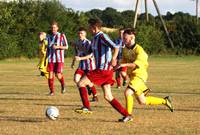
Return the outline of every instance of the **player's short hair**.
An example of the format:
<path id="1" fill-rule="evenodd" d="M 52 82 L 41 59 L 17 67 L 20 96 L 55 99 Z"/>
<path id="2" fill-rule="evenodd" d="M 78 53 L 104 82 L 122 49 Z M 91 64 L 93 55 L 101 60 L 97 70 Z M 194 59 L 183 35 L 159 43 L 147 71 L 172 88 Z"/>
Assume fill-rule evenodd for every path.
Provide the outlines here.
<path id="1" fill-rule="evenodd" d="M 86 28 L 82 27 L 79 27 L 78 31 L 85 31 L 86 33 Z"/>
<path id="2" fill-rule="evenodd" d="M 39 32 L 38 36 L 39 34 L 39 36 L 42 35 L 43 35 L 45 38 L 47 34 L 44 32 Z"/>
<path id="3" fill-rule="evenodd" d="M 57 23 L 54 19 L 54 21 L 52 21 L 51 25 L 56 25 L 58 28 L 58 21 Z"/>
<path id="4" fill-rule="evenodd" d="M 135 29 L 131 28 L 126 28 L 128 29 L 125 29 L 123 34 L 124 34 L 133 35 L 131 34 L 136 35 Z"/>
<path id="5" fill-rule="evenodd" d="M 93 27 L 96 27 L 101 28 L 102 26 L 102 21 L 100 19 L 96 18 L 92 18 L 88 20 L 88 24 Z"/>

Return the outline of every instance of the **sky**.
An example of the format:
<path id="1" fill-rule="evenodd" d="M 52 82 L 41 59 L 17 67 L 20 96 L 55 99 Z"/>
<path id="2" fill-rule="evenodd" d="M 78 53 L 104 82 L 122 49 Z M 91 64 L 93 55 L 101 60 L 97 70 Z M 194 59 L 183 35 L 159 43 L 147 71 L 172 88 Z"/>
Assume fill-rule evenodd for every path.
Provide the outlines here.
<path id="1" fill-rule="evenodd" d="M 71 8 L 76 11 L 88 11 L 92 9 L 100 9 L 102 10 L 106 8 L 107 7 L 111 7 L 117 9 L 118 11 L 129 10 L 135 10 L 135 8 L 136 0 L 60 0 L 60 1 L 65 7 L 70 8 Z M 161 14 L 165 15 L 167 11 L 171 11 L 169 12 L 174 13 L 180 11 L 194 15 L 196 14 L 196 12 L 195 8 L 196 2 L 192 0 L 156 0 L 158 6 L 160 10 Z M 149 13 L 154 14 L 152 15 L 157 15 L 157 13 L 152 0 L 148 0 L 148 9 Z M 141 2 L 139 5 L 139 13 L 143 13 L 145 11 L 144 8 L 144 0 L 141 0 Z"/>

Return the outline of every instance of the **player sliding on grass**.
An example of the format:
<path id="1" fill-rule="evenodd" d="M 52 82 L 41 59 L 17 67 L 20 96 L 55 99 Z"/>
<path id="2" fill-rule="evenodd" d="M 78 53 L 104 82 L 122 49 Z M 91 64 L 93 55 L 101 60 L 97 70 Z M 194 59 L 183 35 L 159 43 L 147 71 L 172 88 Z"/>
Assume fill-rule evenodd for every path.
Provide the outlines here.
<path id="1" fill-rule="evenodd" d="M 88 99 L 88 96 L 87 91 L 85 87 L 91 83 L 92 82 L 97 85 L 102 87 L 104 93 L 104 97 L 113 107 L 114 108 L 125 117 L 129 117 L 129 115 L 126 109 L 122 107 L 122 106 L 113 96 L 111 90 L 111 85 L 115 84 L 114 83 L 114 80 L 112 78 L 113 74 L 113 70 L 112 66 L 116 66 L 116 60 L 118 53 L 118 48 L 115 43 L 112 42 L 109 37 L 100 30 L 102 22 L 98 19 L 91 19 L 87 22 L 89 23 L 89 28 L 94 37 L 93 36 L 92 44 L 93 56 L 95 60 L 96 68 L 95 70 L 91 71 L 88 72 L 81 80 L 78 84 L 80 92 L 80 95 L 82 99 L 83 104 L 83 108 L 77 109 L 76 108 L 75 112 L 80 113 L 92 113 Z M 77 57 L 77 59 L 83 59 L 83 58 Z M 113 49 L 113 56 L 111 49 Z M 87 59 L 86 55 L 85 59 Z M 87 55 L 90 57 L 92 56 Z"/>
<path id="2" fill-rule="evenodd" d="M 85 28 L 81 27 L 80 27 L 78 31 L 78 38 L 79 38 L 74 44 L 75 52 L 75 56 L 83 57 L 88 55 L 92 53 L 91 43 L 86 37 L 86 32 Z M 80 80 L 88 71 L 96 69 L 95 68 L 94 58 L 88 58 L 90 59 L 82 60 L 79 59 L 80 61 L 79 65 L 74 75 L 74 81 L 78 86 L 78 84 Z M 93 84 L 92 83 L 87 87 L 89 87 L 89 91 L 91 90 L 93 95 L 92 102 L 98 101 L 97 94 L 96 90 Z M 75 58 L 74 57 L 71 67 L 74 68 L 75 60 Z"/>
<path id="3" fill-rule="evenodd" d="M 147 75 L 148 61 L 147 62 L 148 56 L 141 46 L 135 43 L 135 33 L 134 29 L 127 29 L 126 31 L 125 29 L 123 36 L 123 40 L 126 46 L 123 50 L 123 55 L 122 62 L 118 68 L 121 67 L 127 67 L 127 73 L 130 79 L 130 81 L 124 93 L 126 98 L 126 104 L 127 110 L 130 115 L 132 114 L 133 104 L 133 93 L 140 105 L 163 105 L 167 106 L 170 110 L 173 113 L 173 109 L 169 96 L 165 97 L 166 98 L 161 98 L 149 96 L 145 96 L 145 95 L 144 91 L 148 90 L 148 89 L 145 83 L 147 79 Z M 132 118 L 130 117 L 124 117 L 119 121 L 127 122 L 132 120 Z"/>
<path id="4" fill-rule="evenodd" d="M 65 88 L 64 79 L 62 72 L 63 72 L 64 60 L 64 50 L 67 49 L 68 49 L 68 45 L 67 40 L 65 34 L 57 32 L 59 28 L 57 22 L 54 21 L 51 25 L 52 36 L 51 34 L 48 38 L 48 48 L 47 52 L 48 60 L 48 65 L 49 77 L 48 82 L 50 91 L 49 95 L 51 96 L 55 95 L 54 84 L 54 72 L 56 76 L 57 77 L 61 84 L 61 93 L 63 93 L 65 92 Z"/>

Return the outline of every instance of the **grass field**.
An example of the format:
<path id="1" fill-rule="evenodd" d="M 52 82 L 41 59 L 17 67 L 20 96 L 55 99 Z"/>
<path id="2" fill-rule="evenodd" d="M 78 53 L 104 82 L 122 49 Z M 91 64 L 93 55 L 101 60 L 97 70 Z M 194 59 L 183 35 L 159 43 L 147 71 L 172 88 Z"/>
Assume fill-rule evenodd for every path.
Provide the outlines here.
<path id="1" fill-rule="evenodd" d="M 52 97 L 47 96 L 48 91 L 47 80 L 42 77 L 38 77 L 39 73 L 36 67 L 37 63 L 36 60 L 6 60 L 0 61 L 0 135 L 67 135 L 71 134 L 76 135 L 87 135 L 91 134 L 96 135 L 100 134 L 103 135 L 129 135 L 127 134 L 136 135 L 200 135 L 200 57 L 157 57 L 153 57 L 150 57 L 149 62 L 150 63 L 148 85 L 153 91 L 150 95 L 162 97 L 168 95 L 172 96 L 173 103 L 176 111 L 172 113 L 164 106 L 141 106 L 135 103 L 134 112 L 134 121 L 130 123 L 120 123 L 116 121 L 122 116 L 118 113 L 104 100 L 102 91 L 98 87 L 99 98 L 99 102 L 95 103 L 91 103 L 92 108 L 95 112 L 91 115 L 81 115 L 74 112 L 75 108 L 81 107 L 81 103 L 78 91 L 72 80 L 73 76 L 74 70 L 70 69 L 70 59 L 66 59 L 65 70 L 64 74 L 68 92 L 63 95 L 60 92 L 60 86 L 57 80 L 55 82 L 56 96 Z M 56 106 L 60 111 L 60 118 L 56 121 L 50 121 L 45 116 L 45 108 L 50 105 Z M 120 91 L 113 86 L 113 94 L 121 103 L 125 104 L 123 93 L 124 87 Z"/>

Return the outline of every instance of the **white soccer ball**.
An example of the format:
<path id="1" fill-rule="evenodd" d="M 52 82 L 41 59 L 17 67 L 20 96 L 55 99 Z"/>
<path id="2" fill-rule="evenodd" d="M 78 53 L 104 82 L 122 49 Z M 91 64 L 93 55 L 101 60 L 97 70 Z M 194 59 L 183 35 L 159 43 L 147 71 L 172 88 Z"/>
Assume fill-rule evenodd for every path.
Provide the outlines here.
<path id="1" fill-rule="evenodd" d="M 59 115 L 59 111 L 58 108 L 57 108 L 54 106 L 50 106 L 48 107 L 47 107 L 46 111 L 46 115 L 49 119 L 54 120 L 56 120 L 57 119 Z"/>

